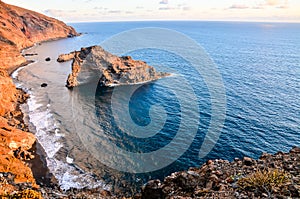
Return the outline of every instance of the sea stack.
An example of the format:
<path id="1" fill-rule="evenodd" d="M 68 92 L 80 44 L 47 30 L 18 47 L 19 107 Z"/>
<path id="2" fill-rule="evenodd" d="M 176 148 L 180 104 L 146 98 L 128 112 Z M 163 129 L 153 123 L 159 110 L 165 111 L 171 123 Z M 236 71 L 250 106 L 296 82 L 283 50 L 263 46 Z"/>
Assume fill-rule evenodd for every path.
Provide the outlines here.
<path id="1" fill-rule="evenodd" d="M 100 46 L 90 46 L 92 47 L 83 48 L 79 51 L 75 51 L 68 54 L 63 54 L 58 57 L 57 62 L 63 62 L 72 60 L 72 72 L 68 75 L 66 87 L 71 88 L 79 85 L 77 78 L 83 68 L 92 68 L 98 70 L 99 78 L 99 84 L 102 86 L 110 86 L 108 87 L 124 85 L 137 84 L 153 81 L 169 75 L 168 73 L 162 72 L 157 72 L 154 67 L 150 66 L 144 61 L 134 60 L 129 56 L 125 56 L 119 57 L 110 53 L 106 51 Z"/>

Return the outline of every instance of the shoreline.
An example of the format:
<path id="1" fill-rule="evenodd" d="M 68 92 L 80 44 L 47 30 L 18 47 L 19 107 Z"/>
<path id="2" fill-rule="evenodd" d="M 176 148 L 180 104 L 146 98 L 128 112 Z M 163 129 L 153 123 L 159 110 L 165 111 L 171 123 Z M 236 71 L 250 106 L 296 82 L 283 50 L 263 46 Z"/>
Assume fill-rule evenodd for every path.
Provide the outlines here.
<path id="1" fill-rule="evenodd" d="M 210 160 L 197 168 L 192 168 L 187 171 L 182 171 L 174 173 L 167 177 L 166 177 L 164 182 L 153 180 L 149 181 L 143 188 L 141 193 L 135 193 L 135 198 L 151 198 L 149 194 L 157 193 L 162 194 L 171 194 L 168 192 L 161 192 L 163 191 L 162 187 L 165 186 L 176 191 L 172 194 L 175 196 L 180 196 L 187 197 L 193 194 L 197 194 L 195 196 L 207 197 L 218 196 L 222 197 L 225 192 L 225 190 L 222 183 L 226 181 L 226 187 L 231 190 L 225 193 L 232 194 L 223 196 L 225 197 L 230 196 L 235 197 L 236 192 L 231 192 L 237 188 L 233 188 L 234 184 L 238 182 L 239 176 L 232 176 L 238 178 L 231 181 L 230 175 L 226 178 L 221 175 L 213 175 L 219 172 L 224 165 L 224 172 L 230 171 L 231 172 L 233 168 L 228 167 L 228 161 L 224 160 Z M 59 184 L 52 181 L 51 177 L 44 180 L 45 180 L 38 190 L 44 192 L 50 198 L 58 198 L 62 197 L 79 196 L 92 197 L 101 193 L 102 196 L 106 198 L 116 198 L 119 196 L 113 196 L 110 192 L 100 189 L 72 189 L 67 191 L 63 191 L 59 188 Z M 193 193 L 186 191 L 181 192 L 177 190 L 184 190 L 179 186 L 192 186 L 187 184 L 189 181 L 194 182 L 194 178 L 196 178 L 198 183 L 199 179 L 194 176 L 207 173 L 211 174 L 206 178 L 209 179 L 206 183 L 212 182 L 212 184 L 205 184 L 204 188 Z M 260 159 L 256 160 L 245 158 L 242 160 L 235 160 L 229 164 L 239 164 L 240 169 L 251 169 L 246 171 L 244 177 L 248 174 L 255 171 L 255 170 L 252 166 L 259 163 Z M 36 162 L 34 164 L 38 165 L 43 162 L 36 149 L 39 147 L 39 143 L 35 142 L 29 152 L 32 150 L 35 156 L 35 158 L 28 163 Z M 274 155 L 263 154 L 262 157 L 272 158 L 284 154 L 279 152 Z M 180 185 L 172 180 L 179 178 L 187 179 L 184 183 Z M 215 169 L 214 165 L 220 165 L 214 172 L 208 171 L 202 168 L 211 167 Z M 287 155 L 293 152 L 298 154 L 300 149 L 294 148 L 288 153 L 283 153 Z M 245 196 L 250 197 L 251 192 L 244 192 L 240 193 Z M 297 190 L 290 195 L 297 196 Z M 215 176 L 222 179 L 222 181 L 216 180 Z M 14 72 L 15 72 L 22 66 L 15 68 Z M 21 106 L 23 104 L 19 102 L 17 106 Z M 46 173 L 47 167 L 43 167 L 43 168 Z M 262 193 L 262 197 L 264 197 L 266 193 Z M 33 170 L 32 169 L 35 179 L 37 180 Z M 158 197 L 165 197 L 165 195 L 161 195 Z M 14 79 L 11 73 L 10 78 Z M 28 64 L 21 67 L 27 66 L 31 63 Z M 39 177 L 43 177 L 42 173 Z M 26 126 L 26 121 L 23 121 Z M 237 169 L 236 165 L 234 167 Z M 220 190 L 224 188 L 221 192 Z M 221 189 L 217 191 L 216 189 Z"/>
<path id="2" fill-rule="evenodd" d="M 60 181 L 60 177 L 57 173 L 69 174 L 67 170 L 68 164 L 60 165 L 46 162 L 53 157 L 47 156 L 48 150 L 45 143 L 55 149 L 59 148 L 55 144 L 47 135 L 53 132 L 47 128 L 49 122 L 42 117 L 35 117 L 35 120 L 30 120 L 30 115 L 35 113 L 37 109 L 28 111 L 26 107 L 31 107 L 37 104 L 32 103 L 38 94 L 44 95 L 41 91 L 33 92 L 23 84 L 19 84 L 13 80 L 18 80 L 18 71 L 25 67 L 30 67 L 36 57 L 26 56 L 25 51 L 41 44 L 80 35 L 71 27 L 54 19 L 14 6 L 7 5 L 0 0 L 0 23 L 6 24 L 4 29 L 0 25 L 0 56 L 2 60 L 0 68 L 0 138 L 3 142 L 0 142 L 0 198 L 30 198 L 57 198 L 120 198 L 127 199 L 189 198 L 300 198 L 300 148 L 295 147 L 287 152 L 279 152 L 272 154 L 263 153 L 260 158 L 254 159 L 247 157 L 240 159 L 235 158 L 232 162 L 227 161 L 225 156 L 219 155 L 220 160 L 209 160 L 200 166 L 183 171 L 172 173 L 162 181 L 155 179 L 148 181 L 141 189 L 138 185 L 135 191 L 125 192 L 120 189 L 123 184 L 116 184 L 115 189 L 108 191 L 99 186 L 98 188 L 87 188 L 90 183 L 84 180 L 85 178 L 75 174 L 82 181 L 85 188 L 72 188 L 72 180 Z M 17 16 L 13 16 L 13 27 L 10 23 L 11 15 L 7 14 L 7 7 L 12 11 L 16 10 Z M 246 150 L 256 149 L 264 145 L 247 145 Z M 38 139 L 40 130 L 42 130 L 46 139 Z M 53 29 L 49 29 L 41 23 L 47 21 Z M 29 15 L 24 23 L 24 13 L 30 13 L 33 17 Z M 39 121 L 47 127 L 43 129 L 38 125 Z M 25 76 L 24 81 L 31 82 L 30 78 Z M 70 185 L 71 188 L 64 189 L 63 185 Z M 291 142 L 280 146 L 284 147 L 295 142 Z M 294 134 L 296 138 L 299 133 L 296 129 Z M 38 75 L 32 69 L 32 75 Z M 43 82 L 37 82 L 37 88 Z M 62 95 L 56 89 L 55 94 Z M 252 108 L 256 109 L 255 104 L 251 104 Z M 282 134 L 289 133 L 283 129 Z M 289 110 L 279 113 L 283 115 Z M 247 123 L 255 128 L 255 124 Z M 77 158 L 71 154 L 70 158 Z M 122 178 L 115 177 L 118 181 Z M 273 143 L 274 147 L 279 143 Z M 57 168 L 57 172 L 51 168 Z M 235 130 L 231 127 L 230 131 Z M 72 166 L 76 166 L 75 162 Z"/>
<path id="3" fill-rule="evenodd" d="M 36 140 L 32 145 L 32 147 L 27 151 L 33 155 L 34 155 L 34 159 L 27 160 L 25 161 L 28 165 L 32 172 L 34 178 L 35 178 L 36 182 L 39 186 L 39 191 L 47 194 L 45 195 L 49 196 L 44 198 L 60 198 L 61 196 L 66 197 L 77 197 L 78 195 L 88 197 L 86 196 L 98 195 L 102 195 L 106 196 L 110 198 L 115 198 L 111 192 L 104 189 L 100 186 L 96 188 L 71 188 L 67 190 L 63 190 L 60 185 L 57 178 L 50 172 L 48 167 L 46 158 L 48 157 L 42 146 L 39 142 L 35 135 L 34 130 L 36 127 L 29 119 L 29 114 L 28 116 L 25 110 L 24 114 L 21 106 L 25 105 L 25 109 L 27 109 L 29 105 L 27 100 L 25 104 L 19 103 L 17 105 L 22 112 L 24 118 L 23 122 L 29 133 L 30 125 L 32 129 L 30 133 L 35 136 Z M 18 66 L 12 67 L 15 69 L 10 74 L 9 78 L 18 81 L 17 74 L 13 74 L 23 68 L 29 66 L 33 63 L 36 63 L 36 61 L 30 57 L 30 60 L 28 60 L 27 64 L 23 64 Z M 26 92 L 24 88 L 19 86 L 18 89 L 22 90 L 24 94 L 28 95 L 28 100 L 30 97 L 30 93 Z M 55 41 L 53 40 L 48 40 L 40 43 Z M 26 50 L 32 47 L 21 50 L 26 52 Z M 67 38 L 60 38 L 63 39 L 69 39 Z M 23 57 L 27 58 L 26 56 Z"/>
<path id="4" fill-rule="evenodd" d="M 190 175 L 195 173 L 192 172 L 197 172 L 202 169 L 208 166 L 212 163 L 222 166 L 223 165 L 228 165 L 228 161 L 224 160 L 213 160 L 208 163 L 202 165 L 197 168 L 190 169 L 189 171 L 185 171 L 177 172 L 173 174 L 166 178 L 168 183 L 168 179 L 173 178 L 173 177 L 177 179 L 183 180 L 183 182 L 179 182 L 173 183 L 171 187 L 171 189 L 174 184 L 174 190 L 177 195 L 183 194 L 187 194 L 182 197 L 190 196 L 188 195 L 193 194 L 197 194 L 198 197 L 203 195 L 208 197 L 212 195 L 222 194 L 223 192 L 218 189 L 223 186 L 222 182 L 219 182 L 220 178 L 217 174 L 218 180 L 217 182 L 216 178 L 212 174 L 215 174 L 209 171 L 205 170 L 206 171 L 201 174 L 206 175 L 210 174 L 212 175 L 206 178 L 209 179 L 206 183 L 208 184 L 196 193 L 192 193 L 187 191 L 181 193 L 177 190 L 182 190 L 182 186 L 191 186 L 187 183 L 194 180 Z M 149 195 L 149 189 L 151 194 L 157 192 L 155 191 L 161 192 L 161 186 L 170 186 L 164 182 L 159 182 L 163 184 L 163 185 L 159 186 L 156 184 L 157 180 L 154 180 L 155 183 L 151 185 L 152 181 L 148 182 L 143 189 L 142 193 L 134 193 L 136 198 L 147 198 L 147 197 L 151 198 Z M 233 167 L 224 167 L 224 172 L 232 172 L 234 169 L 243 171 L 244 167 L 249 167 L 249 170 L 245 171 L 244 177 L 245 177 L 252 172 L 256 171 L 254 167 L 250 167 L 246 165 L 244 159 L 240 160 L 236 160 L 232 163 Z M 87 194 L 92 197 L 91 191 L 94 194 L 100 193 L 103 190 L 99 189 L 73 189 L 70 191 L 63 191 L 59 193 L 65 195 L 79 193 L 83 194 Z M 234 197 L 232 190 L 237 189 L 230 186 L 235 186 L 238 180 L 230 181 L 232 176 L 237 179 L 241 177 L 231 173 L 229 176 L 221 178 L 221 181 L 228 180 L 225 185 L 229 187 L 230 191 L 227 192 L 231 194 L 230 196 Z M 50 189 L 51 188 L 47 187 L 47 191 L 52 192 L 57 188 Z M 253 166 L 254 164 L 260 161 L 251 159 L 250 162 L 253 162 Z M 239 168 L 235 165 L 235 162 L 239 162 Z M 158 188 L 153 190 L 153 186 L 157 186 Z M 219 173 L 220 169 L 213 171 Z M 209 183 L 209 182 L 213 183 L 211 188 Z M 108 196 L 104 198 L 112 197 L 113 196 Z M 243 191 L 241 194 L 246 194 Z M 217 183 L 213 181 L 216 179 Z M 121 197 L 119 195 L 114 197 Z M 163 198 L 165 196 L 159 196 Z M 248 160 L 246 157 L 246 162 Z M 298 193 L 294 193 L 295 195 Z M 184 176 L 187 175 L 188 177 Z"/>
<path id="5" fill-rule="evenodd" d="M 37 181 L 32 171 L 28 165 L 28 161 L 33 160 L 40 160 L 38 154 L 35 154 L 37 148 L 36 138 L 34 134 L 30 132 L 27 124 L 25 121 L 25 114 L 21 109 L 22 104 L 26 103 L 29 96 L 24 89 L 17 88 L 15 82 L 13 82 L 13 73 L 17 70 L 33 62 L 27 59 L 21 51 L 30 48 L 39 43 L 79 35 L 73 28 L 60 21 L 32 11 L 8 4 L 0 1 L 0 23 L 4 25 L 0 27 L 0 55 L 1 59 L 0 72 L 0 138 L 2 141 L 0 144 L 0 197 L 9 197 L 26 198 L 31 197 L 38 198 L 42 198 L 41 187 L 36 183 Z M 45 27 L 45 22 L 49 25 Z M 24 18 L 25 15 L 29 17 Z"/>

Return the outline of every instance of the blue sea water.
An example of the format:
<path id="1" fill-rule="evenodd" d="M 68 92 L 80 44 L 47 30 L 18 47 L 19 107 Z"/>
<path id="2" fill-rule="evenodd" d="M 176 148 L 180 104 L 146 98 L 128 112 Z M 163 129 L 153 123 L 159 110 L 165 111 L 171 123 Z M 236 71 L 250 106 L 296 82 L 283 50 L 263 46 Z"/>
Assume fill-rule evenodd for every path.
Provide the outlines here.
<path id="1" fill-rule="evenodd" d="M 112 189 L 121 185 L 115 182 L 125 180 L 139 185 L 153 178 L 162 178 L 173 172 L 199 166 L 209 159 L 224 159 L 231 160 L 248 156 L 256 159 L 264 152 L 273 153 L 280 151 L 288 152 L 293 146 L 300 146 L 300 24 L 276 23 L 216 22 L 185 21 L 159 22 L 117 22 L 79 23 L 71 24 L 83 36 L 44 43 L 27 51 L 37 52 L 36 62 L 18 71 L 17 83 L 31 93 L 27 111 L 29 120 L 33 125 L 38 139 L 44 149 L 48 166 L 64 188 L 77 187 L 84 187 L 87 183 Z M 91 85 L 96 82 L 88 82 L 71 91 L 64 87 L 67 75 L 70 71 L 70 63 L 59 64 L 54 61 L 60 53 L 66 53 L 86 46 L 97 45 L 116 34 L 133 29 L 147 27 L 165 28 L 177 31 L 196 41 L 208 54 L 216 65 L 222 77 L 226 93 L 226 118 L 219 138 L 213 149 L 205 158 L 199 158 L 198 153 L 208 130 L 211 118 L 211 97 L 205 81 L 185 59 L 169 52 L 157 49 L 142 49 L 127 53 L 135 59 L 143 60 L 161 71 L 177 71 L 175 76 L 143 85 L 136 90 L 129 100 L 129 113 L 133 122 L 140 126 L 147 126 L 153 120 L 149 111 L 153 105 L 160 104 L 168 115 L 160 132 L 149 138 L 136 138 L 117 125 L 111 109 L 112 88 L 95 87 L 96 92 L 90 92 Z M 156 171 L 140 174 L 123 173 L 110 168 L 95 158 L 95 152 L 83 143 L 85 141 L 94 146 L 108 144 L 100 139 L 105 137 L 122 149 L 135 153 L 150 153 L 166 146 L 174 139 L 181 124 L 188 123 L 183 120 L 183 108 L 175 93 L 167 87 L 178 81 L 178 74 L 188 81 L 197 97 L 195 106 L 188 107 L 190 121 L 200 116 L 198 129 L 195 138 L 187 138 L 192 140 L 190 147 L 174 163 Z M 169 156 L 176 155 L 182 146 L 180 141 Z M 190 88 L 183 84 L 177 90 L 186 91 Z M 124 108 L 126 101 L 121 99 L 118 108 Z M 39 87 L 44 81 L 50 85 L 46 88 Z M 106 153 L 99 151 L 98 157 L 106 157 Z M 53 59 L 48 63 L 43 60 L 49 56 Z M 98 134 L 99 129 L 103 130 L 102 134 Z M 92 135 L 96 136 L 96 145 Z"/>

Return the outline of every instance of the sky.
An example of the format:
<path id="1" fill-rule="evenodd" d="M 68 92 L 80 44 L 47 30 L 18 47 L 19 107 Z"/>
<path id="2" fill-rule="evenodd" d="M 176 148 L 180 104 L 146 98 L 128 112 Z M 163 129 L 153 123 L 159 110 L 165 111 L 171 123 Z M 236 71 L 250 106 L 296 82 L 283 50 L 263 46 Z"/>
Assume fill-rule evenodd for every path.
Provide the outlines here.
<path id="1" fill-rule="evenodd" d="M 49 1 L 37 0 L 1 0 L 6 3 L 15 5 L 39 12 L 58 19 L 68 22 L 119 21 L 131 21 L 154 20 L 198 20 L 221 21 L 258 21 L 281 22 L 300 22 L 300 0 L 53 0 Z"/>

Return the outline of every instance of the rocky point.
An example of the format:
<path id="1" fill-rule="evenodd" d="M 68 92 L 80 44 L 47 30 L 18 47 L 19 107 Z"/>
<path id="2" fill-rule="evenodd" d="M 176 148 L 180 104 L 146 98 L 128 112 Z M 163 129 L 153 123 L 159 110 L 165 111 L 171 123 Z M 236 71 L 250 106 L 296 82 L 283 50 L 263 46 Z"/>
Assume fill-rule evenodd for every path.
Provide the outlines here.
<path id="1" fill-rule="evenodd" d="M 150 66 L 144 61 L 133 60 L 130 56 L 125 56 L 119 57 L 110 53 L 106 51 L 100 46 L 93 46 L 91 47 L 83 48 L 79 51 L 75 51 L 68 54 L 63 54 L 58 57 L 57 62 L 63 62 L 72 60 L 72 71 L 69 75 L 67 79 L 67 87 L 71 88 L 79 85 L 78 77 L 83 69 L 94 71 L 98 75 L 100 85 L 105 86 L 115 86 L 122 85 L 137 84 L 156 80 L 169 75 L 168 73 L 161 72 L 157 72 L 154 67 Z"/>

